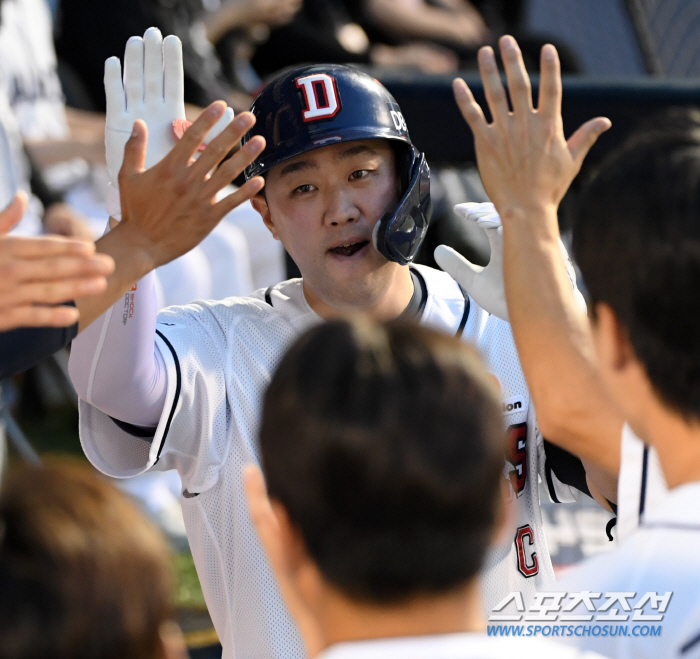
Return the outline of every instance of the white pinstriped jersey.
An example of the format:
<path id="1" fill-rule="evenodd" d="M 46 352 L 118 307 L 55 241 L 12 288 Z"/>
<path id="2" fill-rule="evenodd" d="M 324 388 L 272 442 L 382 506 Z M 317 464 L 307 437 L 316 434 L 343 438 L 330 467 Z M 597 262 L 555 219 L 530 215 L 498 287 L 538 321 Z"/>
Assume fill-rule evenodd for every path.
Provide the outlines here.
<path id="1" fill-rule="evenodd" d="M 247 511 L 240 473 L 246 463 L 259 461 L 257 433 L 264 391 L 279 360 L 300 333 L 321 320 L 304 299 L 301 279 L 287 281 L 246 298 L 229 298 L 220 302 L 199 302 L 163 310 L 158 317 L 156 341 L 168 370 L 168 390 L 164 411 L 154 437 L 146 441 L 122 430 L 105 414 L 81 400 L 80 438 L 87 456 L 98 469 L 113 477 L 129 477 L 150 469 L 178 469 L 184 488 L 182 503 L 190 545 L 214 625 L 224 647 L 224 657 L 289 659 L 303 656 L 301 640 L 281 598 Z M 456 282 L 446 273 L 415 265 L 428 290 L 420 323 L 454 334 L 463 329 L 463 338 L 474 343 L 500 384 L 504 405 L 504 417 L 510 439 L 505 470 L 518 522 L 509 539 L 489 555 L 481 583 L 487 611 L 512 591 L 522 591 L 526 602 L 537 588 L 546 588 L 554 577 L 543 531 L 538 492 L 538 474 L 544 462 L 543 447 L 509 324 L 485 312 L 472 300 L 465 297 Z M 568 487 L 559 488 L 560 500 Z"/>

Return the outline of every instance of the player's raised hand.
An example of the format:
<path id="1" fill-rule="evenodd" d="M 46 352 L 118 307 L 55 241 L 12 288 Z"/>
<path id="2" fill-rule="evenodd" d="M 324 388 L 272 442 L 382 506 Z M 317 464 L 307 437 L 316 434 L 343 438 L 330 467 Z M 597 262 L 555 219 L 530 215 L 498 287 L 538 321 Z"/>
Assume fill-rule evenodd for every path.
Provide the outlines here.
<path id="1" fill-rule="evenodd" d="M 244 469 L 243 476 L 249 512 L 278 583 L 281 593 L 290 612 L 296 621 L 304 640 L 308 657 L 313 658 L 324 648 L 320 629 L 313 615 L 306 606 L 295 586 L 294 572 L 285 555 L 280 525 L 267 493 L 264 477 L 261 470 L 257 465 L 249 464 Z"/>
<path id="2" fill-rule="evenodd" d="M 109 256 L 95 254 L 94 242 L 53 236 L 35 237 L 7 236 L 8 231 L 22 218 L 26 204 L 26 197 L 20 192 L 9 207 L 0 213 L 0 331 L 21 327 L 38 327 L 42 326 L 63 327 L 74 324 L 78 319 L 78 310 L 69 306 L 55 306 L 80 296 L 100 294 L 106 287 L 105 276 L 111 274 L 115 264 Z"/>
<path id="3" fill-rule="evenodd" d="M 474 136 L 479 170 L 485 189 L 505 222 L 513 212 L 550 210 L 557 207 L 581 166 L 586 154 L 598 138 L 611 124 L 608 119 L 600 117 L 583 124 L 567 141 L 564 135 L 561 108 L 562 89 L 558 54 L 553 46 L 547 45 L 542 48 L 538 109 L 533 108 L 531 87 L 520 50 L 513 36 L 503 36 L 499 43 L 505 68 L 512 107 L 510 111 L 493 50 L 486 46 L 479 51 L 479 66 L 488 105 L 493 121 L 489 124 L 465 82 L 459 78 L 454 81 L 453 88 L 458 105 Z"/>
<path id="4" fill-rule="evenodd" d="M 452 248 L 445 245 L 439 245 L 434 252 L 435 259 L 439 266 L 456 280 L 460 285 L 486 312 L 510 322 L 506 297 L 503 264 L 503 229 L 500 216 L 492 203 L 465 203 L 456 205 L 453 210 L 466 221 L 474 223 L 485 230 L 491 247 L 491 255 L 488 265 L 484 267 L 474 265 Z M 559 248 L 569 281 L 573 289 L 576 305 L 586 314 L 586 303 L 576 284 L 575 269 L 563 242 L 559 239 Z"/>
<path id="5" fill-rule="evenodd" d="M 124 163 L 119 175 L 119 185 L 123 220 L 117 228 L 144 261 L 142 274 L 182 255 L 198 244 L 228 212 L 259 192 L 265 183 L 261 176 L 252 178 L 234 193 L 217 202 L 216 195 L 244 170 L 265 148 L 265 139 L 257 135 L 219 167 L 221 161 L 255 123 L 254 115 L 246 111 L 235 119 L 208 145 L 199 158 L 194 157 L 208 134 L 226 112 L 226 104 L 218 100 L 208 107 L 174 147 L 159 163 L 146 170 L 145 166 L 148 131 L 143 121 L 136 121 L 132 135 L 125 147 Z"/>
<path id="6" fill-rule="evenodd" d="M 139 119 L 144 121 L 148 129 L 148 143 L 146 152 L 145 169 L 149 168 L 162 160 L 176 144 L 177 138 L 174 132 L 174 122 L 185 122 L 184 82 L 182 46 L 178 37 L 171 35 L 163 39 L 160 31 L 156 28 L 149 28 L 142 37 L 131 37 L 127 43 L 124 58 L 124 76 L 118 57 L 112 57 L 105 61 L 106 124 L 105 133 L 106 155 L 111 187 L 108 210 L 111 216 L 120 219 L 119 214 L 118 176 L 122 165 L 125 146 L 132 133 L 134 122 Z M 233 118 L 233 112 L 229 107 L 204 140 L 205 145 L 220 134 Z"/>
<path id="7" fill-rule="evenodd" d="M 444 271 L 448 272 L 475 301 L 478 305 L 491 314 L 507 321 L 509 320 L 503 276 L 503 231 L 500 218 L 493 204 L 487 203 L 465 203 L 456 205 L 453 211 L 467 222 L 473 222 L 485 231 L 491 247 L 491 255 L 488 265 L 484 267 L 474 265 L 453 249 L 445 245 L 438 245 L 434 254 L 436 262 Z"/>

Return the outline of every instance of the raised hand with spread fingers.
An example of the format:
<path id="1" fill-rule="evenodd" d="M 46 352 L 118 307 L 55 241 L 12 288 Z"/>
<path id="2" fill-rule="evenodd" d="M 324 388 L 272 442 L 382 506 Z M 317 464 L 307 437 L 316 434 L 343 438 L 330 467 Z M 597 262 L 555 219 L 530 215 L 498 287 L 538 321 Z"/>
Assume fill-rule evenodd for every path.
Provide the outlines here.
<path id="1" fill-rule="evenodd" d="M 118 178 L 124 158 L 124 148 L 132 133 L 134 122 L 140 119 L 146 124 L 148 131 L 148 141 L 144 167 L 148 169 L 163 159 L 175 145 L 185 125 L 184 80 L 182 53 L 182 46 L 179 38 L 173 35 L 163 38 L 158 28 L 149 28 L 142 37 L 131 37 L 127 43 L 124 56 L 124 75 L 119 59 L 114 56 L 105 61 L 106 124 L 105 133 L 106 157 L 111 186 L 108 197 L 108 210 L 112 218 L 120 219 L 119 186 Z M 209 144 L 233 119 L 233 110 L 228 108 L 204 140 L 203 145 Z"/>
<path id="2" fill-rule="evenodd" d="M 545 437 L 585 460 L 589 487 L 594 495 L 602 494 L 611 501 L 616 500 L 616 480 L 620 459 L 619 446 L 623 419 L 610 403 L 596 368 L 595 353 L 587 318 L 577 302 L 562 253 L 557 214 L 558 206 L 597 138 L 612 125 L 608 119 L 599 117 L 586 122 L 566 140 L 561 112 L 562 88 L 557 50 L 549 44 L 542 49 L 538 106 L 534 108 L 530 81 L 518 46 L 514 38 L 505 36 L 499 40 L 512 108 L 510 109 L 493 50 L 486 46 L 479 51 L 479 67 L 492 120 L 490 124 L 464 81 L 458 78 L 453 85 L 456 101 L 473 134 L 479 170 L 485 189 L 502 221 L 504 285 L 508 313 L 522 366 L 537 410 L 538 425 Z M 456 258 L 444 262 L 457 280 L 464 279 L 469 286 L 476 277 Z"/>

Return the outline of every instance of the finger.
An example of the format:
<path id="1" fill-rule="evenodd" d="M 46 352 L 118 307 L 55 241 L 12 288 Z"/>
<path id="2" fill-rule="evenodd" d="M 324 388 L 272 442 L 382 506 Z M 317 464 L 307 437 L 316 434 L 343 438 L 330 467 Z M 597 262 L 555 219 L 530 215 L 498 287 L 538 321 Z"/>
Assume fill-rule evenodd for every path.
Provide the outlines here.
<path id="1" fill-rule="evenodd" d="M 600 135 L 611 127 L 611 121 L 604 117 L 599 117 L 589 121 L 584 124 L 571 136 L 567 142 L 571 155 L 576 164 L 580 167 L 585 157 L 590 149 L 595 143 Z"/>
<path id="2" fill-rule="evenodd" d="M 483 130 L 488 126 L 482 109 L 475 100 L 471 91 L 466 83 L 460 78 L 453 80 L 453 90 L 457 104 L 463 117 L 474 134 Z"/>
<path id="3" fill-rule="evenodd" d="M 108 259 L 103 258 L 104 255 L 98 254 L 89 259 L 72 256 L 63 256 L 34 259 L 24 259 L 12 269 L 12 280 L 18 284 L 32 282 L 58 282 L 71 279 L 83 279 L 106 275 L 112 271 L 112 265 Z"/>
<path id="4" fill-rule="evenodd" d="M 209 132 L 204 141 L 205 144 L 209 144 L 225 130 L 233 120 L 234 116 L 234 112 L 232 108 L 228 107 L 224 114 Z"/>
<path id="5" fill-rule="evenodd" d="M 18 285 L 11 295 L 5 296 L 9 303 L 14 305 L 37 304 L 58 304 L 70 301 L 83 296 L 93 295 L 101 293 L 106 289 L 107 283 L 105 277 L 91 277 L 80 279 L 68 280 L 57 282 L 36 282 Z"/>
<path id="6" fill-rule="evenodd" d="M 35 237 L 15 236 L 9 236 L 0 240 L 0 260 L 7 258 L 24 259 L 47 258 L 65 256 L 71 256 L 85 258 L 91 257 L 95 251 L 95 245 L 93 241 L 67 238 L 56 236 L 39 236 Z"/>
<path id="7" fill-rule="evenodd" d="M 75 307 L 69 306 L 44 307 L 27 305 L 10 309 L 0 308 L 0 332 L 21 327 L 68 327 L 78 322 L 79 312 Z"/>
<path id="8" fill-rule="evenodd" d="M 143 40 L 144 46 L 144 99 L 146 103 L 153 104 L 161 104 L 163 100 L 164 90 L 163 86 L 164 82 L 163 59 L 163 41 L 161 33 L 158 28 L 152 27 L 145 31 Z"/>
<path id="9" fill-rule="evenodd" d="M 265 182 L 263 178 L 259 176 L 251 179 L 233 193 L 225 197 L 212 207 L 212 220 L 218 221 L 234 209 L 254 197 L 263 189 Z"/>
<path id="10" fill-rule="evenodd" d="M 166 103 L 180 103 L 184 98 L 184 79 L 183 64 L 182 45 L 180 39 L 174 35 L 169 35 L 163 41 L 164 96 Z"/>
<path id="11" fill-rule="evenodd" d="M 26 193 L 20 191 L 15 196 L 10 205 L 0 213 L 0 235 L 7 234 L 22 218 L 26 210 L 27 202 L 27 198 Z"/>
<path id="12" fill-rule="evenodd" d="M 236 117 L 224 131 L 207 146 L 192 169 L 192 175 L 196 177 L 203 177 L 221 162 L 225 156 L 229 153 L 233 146 L 239 143 L 241 139 L 245 134 L 255 123 L 255 117 L 249 112 L 245 112 Z M 193 128 L 195 124 L 186 131 L 185 136 Z"/>
<path id="13" fill-rule="evenodd" d="M 561 116 L 561 108 L 562 90 L 559 58 L 555 46 L 548 44 L 542 47 L 540 66 L 540 82 L 538 104 L 538 113 L 542 114 L 548 117 L 557 118 Z"/>
<path id="14" fill-rule="evenodd" d="M 468 260 L 451 248 L 445 245 L 440 245 L 435 249 L 434 256 L 436 261 L 440 268 L 452 276 L 465 290 L 469 291 L 474 281 L 474 278 L 479 271 Z"/>
<path id="15" fill-rule="evenodd" d="M 509 113 L 507 101 L 494 53 L 491 47 L 487 46 L 480 49 L 478 55 L 480 73 L 484 86 L 484 90 L 488 105 L 494 122 L 498 121 L 503 122 L 507 117 Z"/>
<path id="16" fill-rule="evenodd" d="M 128 41 L 125 49 L 124 64 L 124 84 L 126 95 L 126 106 L 129 111 L 133 111 L 143 103 L 144 89 L 144 46 L 143 39 L 139 37 L 131 37 Z"/>
<path id="17" fill-rule="evenodd" d="M 146 123 L 139 119 L 134 124 L 133 131 L 131 136 L 125 145 L 124 158 L 122 166 L 119 175 L 120 189 L 123 177 L 129 178 L 143 171 L 145 166 L 146 150 L 148 139 Z"/>
<path id="18" fill-rule="evenodd" d="M 106 113 L 109 118 L 123 115 L 126 111 L 126 100 L 122 78 L 121 63 L 117 57 L 111 57 L 105 61 L 104 76 L 104 81 L 106 100 Z"/>
<path id="19" fill-rule="evenodd" d="M 522 115 L 533 110 L 531 85 L 520 50 L 517 43 L 513 37 L 506 35 L 500 39 L 500 47 L 505 69 L 512 106 L 515 113 Z"/>
<path id="20" fill-rule="evenodd" d="M 192 158 L 197 152 L 205 137 L 225 112 L 226 108 L 226 104 L 222 101 L 216 101 L 209 106 L 185 132 L 183 136 L 169 153 L 164 160 L 169 160 L 175 163 L 183 163 L 188 164 Z"/>
<path id="21" fill-rule="evenodd" d="M 482 217 L 493 214 L 498 215 L 494 205 L 490 202 L 467 202 L 455 205 L 453 209 L 456 214 L 466 220 L 472 221 L 476 221 Z"/>
<path id="22" fill-rule="evenodd" d="M 264 149 L 265 145 L 265 140 L 260 136 L 256 136 L 220 167 L 206 184 L 205 195 L 206 198 L 212 197 L 229 184 L 249 165 L 255 160 Z"/>

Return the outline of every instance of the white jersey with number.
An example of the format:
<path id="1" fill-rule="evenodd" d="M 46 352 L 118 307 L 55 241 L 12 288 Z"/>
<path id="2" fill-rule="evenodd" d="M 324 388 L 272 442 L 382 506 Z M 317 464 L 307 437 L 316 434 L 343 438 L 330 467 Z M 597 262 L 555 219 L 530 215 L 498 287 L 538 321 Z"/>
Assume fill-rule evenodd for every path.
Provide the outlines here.
<path id="1" fill-rule="evenodd" d="M 302 645 L 294 624 L 285 607 L 247 511 L 240 470 L 247 463 L 259 461 L 258 430 L 264 393 L 278 362 L 299 334 L 322 319 L 306 303 L 300 278 L 244 298 L 231 298 L 218 302 L 202 302 L 166 309 L 158 315 L 156 343 L 168 370 L 168 391 L 164 410 L 154 437 L 142 439 L 122 430 L 105 414 L 81 400 L 80 436 L 86 455 L 97 468 L 113 477 L 131 477 L 151 468 L 160 470 L 177 469 L 184 485 L 182 503 L 190 545 L 210 613 L 224 648 L 224 657 L 302 658 Z M 549 587 L 554 577 L 543 531 L 538 492 L 538 473 L 544 461 L 542 443 L 509 324 L 485 312 L 445 273 L 422 266 L 414 266 L 427 287 L 421 323 L 475 343 L 502 391 L 505 424 L 510 438 L 504 474 L 508 479 L 517 527 L 488 558 L 482 581 L 486 611 L 513 591 L 521 591 L 527 602 L 536 589 Z"/>

